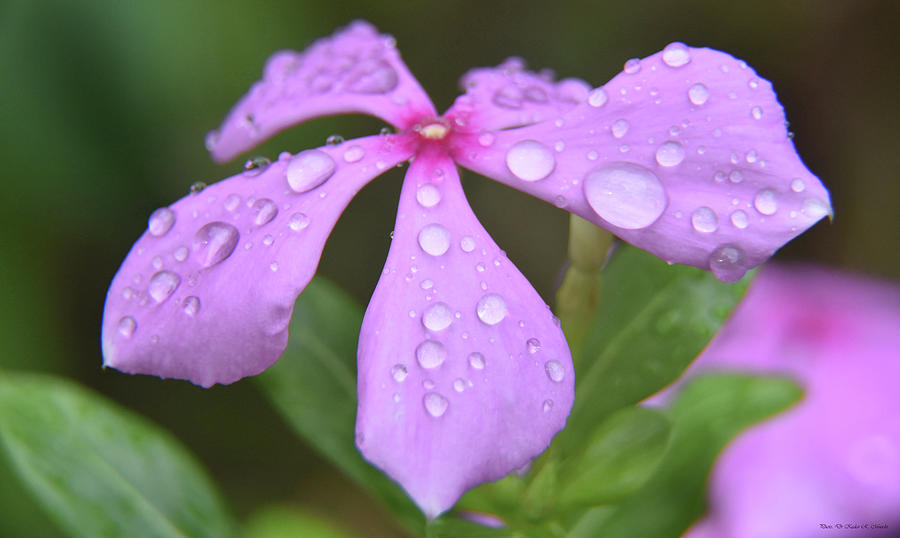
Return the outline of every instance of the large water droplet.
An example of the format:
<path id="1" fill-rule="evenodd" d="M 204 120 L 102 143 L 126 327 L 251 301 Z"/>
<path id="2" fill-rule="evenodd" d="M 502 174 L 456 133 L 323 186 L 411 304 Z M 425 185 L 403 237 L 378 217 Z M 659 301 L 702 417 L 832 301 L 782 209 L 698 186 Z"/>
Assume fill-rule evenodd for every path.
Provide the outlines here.
<path id="1" fill-rule="evenodd" d="M 148 230 L 151 235 L 157 237 L 165 235 L 172 227 L 175 221 L 175 214 L 170 208 L 159 208 L 152 213 L 148 220 Z"/>
<path id="2" fill-rule="evenodd" d="M 711 272 L 720 280 L 726 282 L 735 282 L 741 279 L 747 271 L 744 251 L 739 246 L 727 244 L 718 247 L 712 252 L 709 258 L 709 264 Z"/>
<path id="3" fill-rule="evenodd" d="M 468 359 L 470 366 L 474 369 L 479 370 L 483 370 L 485 367 L 485 359 L 484 355 L 479 352 L 474 352 L 469 355 Z"/>
<path id="4" fill-rule="evenodd" d="M 762 215 L 773 215 L 777 210 L 777 198 L 775 192 L 770 189 L 765 189 L 758 191 L 754 199 L 754 206 Z"/>
<path id="5" fill-rule="evenodd" d="M 446 411 L 449 405 L 448 400 L 438 393 L 434 392 L 430 392 L 424 395 L 423 402 L 424 406 L 429 415 L 436 418 L 441 417 Z"/>
<path id="6" fill-rule="evenodd" d="M 696 83 L 689 88 L 688 93 L 689 99 L 692 104 L 699 106 L 705 104 L 709 97 L 709 91 L 706 85 L 702 83 Z"/>
<path id="7" fill-rule="evenodd" d="M 685 155 L 685 151 L 682 145 L 676 141 L 667 141 L 658 147 L 656 154 L 656 160 L 661 166 L 670 167 L 680 164 L 684 159 Z"/>
<path id="8" fill-rule="evenodd" d="M 730 219 L 733 226 L 739 229 L 743 229 L 747 228 L 749 224 L 749 220 L 747 214 L 742 210 L 736 210 L 731 214 Z"/>
<path id="9" fill-rule="evenodd" d="M 421 207 L 430 208 L 438 204 L 441 199 L 441 193 L 439 188 L 435 185 L 431 183 L 425 183 L 417 187 L 416 198 Z"/>
<path id="10" fill-rule="evenodd" d="M 593 170 L 586 175 L 583 186 L 584 193 L 591 208 L 602 218 L 613 225 L 627 229 L 638 229 L 648 227 L 661 216 L 667 205 L 667 198 L 664 188 L 656 175 L 645 167 L 632 163 L 614 162 Z"/>
<path id="11" fill-rule="evenodd" d="M 619 119 L 612 124 L 611 131 L 615 138 L 622 138 L 627 132 L 630 126 L 628 121 L 624 119 Z"/>
<path id="12" fill-rule="evenodd" d="M 664 50 L 662 56 L 663 62 L 670 67 L 680 67 L 685 65 L 691 61 L 689 49 L 682 43 L 678 42 L 675 42 L 668 45 Z"/>
<path id="13" fill-rule="evenodd" d="M 296 232 L 300 231 L 304 229 L 309 225 L 310 221 L 309 217 L 305 214 L 301 212 L 296 212 L 291 215 L 288 222 L 290 229 Z"/>
<path id="14" fill-rule="evenodd" d="M 817 220 L 828 214 L 830 210 L 825 202 L 818 198 L 806 198 L 801 205 L 801 212 L 808 217 Z"/>
<path id="15" fill-rule="evenodd" d="M 347 85 L 348 90 L 355 93 L 376 94 L 383 94 L 391 91 L 398 85 L 398 76 L 396 72 L 390 64 L 383 60 L 372 61 L 370 60 L 361 64 L 357 70 L 351 77 Z"/>
<path id="16" fill-rule="evenodd" d="M 239 240 L 239 234 L 236 228 L 230 224 L 218 221 L 214 221 L 205 225 L 196 232 L 194 239 L 194 250 L 198 257 L 199 263 L 205 267 L 209 267 L 219 263 L 230 256 Z"/>
<path id="17" fill-rule="evenodd" d="M 506 317 L 507 313 L 507 306 L 503 297 L 497 294 L 486 294 L 478 302 L 476 308 L 476 312 L 479 319 L 487 325 L 496 325 Z"/>
<path id="18" fill-rule="evenodd" d="M 694 211 L 691 217 L 691 222 L 694 229 L 701 232 L 707 233 L 711 233 L 716 231 L 718 227 L 718 220 L 716 214 L 711 208 L 703 206 Z"/>
<path id="19" fill-rule="evenodd" d="M 507 153 L 506 158 L 507 167 L 516 177 L 525 181 L 537 181 L 545 178 L 555 169 L 555 160 L 552 150 L 539 142 L 534 140 L 524 140 L 513 145 Z"/>
<path id="20" fill-rule="evenodd" d="M 594 107 L 601 107 L 605 105 L 608 101 L 608 97 L 605 91 L 601 88 L 596 88 L 589 94 L 588 101 L 589 104 Z"/>
<path id="21" fill-rule="evenodd" d="M 562 365 L 559 361 L 555 360 L 550 360 L 545 363 L 545 370 L 547 375 L 550 380 L 557 383 L 562 381 L 565 375 L 565 371 Z"/>
<path id="22" fill-rule="evenodd" d="M 200 301 L 198 297 L 194 296 L 189 296 L 183 300 L 182 307 L 184 313 L 191 317 L 193 317 L 199 312 L 200 308 Z"/>
<path id="23" fill-rule="evenodd" d="M 170 271 L 162 270 L 154 274 L 149 281 L 148 294 L 158 303 L 165 301 L 175 290 L 179 286 L 181 279 L 179 275 Z"/>
<path id="24" fill-rule="evenodd" d="M 118 333 L 125 337 L 129 338 L 133 335 L 137 327 L 137 324 L 134 318 L 130 316 L 123 316 L 119 321 L 117 325 Z"/>
<path id="25" fill-rule="evenodd" d="M 397 382 L 401 382 L 405 380 L 408 374 L 408 371 L 406 366 L 402 364 L 395 364 L 391 369 L 391 375 L 393 379 Z"/>
<path id="26" fill-rule="evenodd" d="M 294 192 L 301 193 L 314 189 L 326 181 L 335 172 L 335 162 L 330 156 L 322 151 L 313 149 L 304 151 L 296 155 L 289 163 L 285 173 L 289 186 Z"/>
<path id="27" fill-rule="evenodd" d="M 453 315 L 452 311 L 448 305 L 442 302 L 438 302 L 427 309 L 422 317 L 422 323 L 428 330 L 435 331 L 440 331 L 449 327 L 453 319 Z"/>
<path id="28" fill-rule="evenodd" d="M 444 361 L 447 355 L 445 347 L 440 342 L 433 340 L 425 340 L 417 346 L 415 353 L 418 363 L 422 368 L 429 369 L 435 368 L 441 365 Z"/>
<path id="29" fill-rule="evenodd" d="M 267 198 L 263 198 L 255 201 L 252 206 L 252 209 L 256 214 L 254 221 L 255 226 L 261 226 L 268 223 L 274 219 L 278 212 L 277 205 L 271 200 Z"/>
<path id="30" fill-rule="evenodd" d="M 423 227 L 418 234 L 418 242 L 423 251 L 433 256 L 440 256 L 448 251 L 450 244 L 450 234 L 448 230 L 440 224 L 433 223 Z"/>

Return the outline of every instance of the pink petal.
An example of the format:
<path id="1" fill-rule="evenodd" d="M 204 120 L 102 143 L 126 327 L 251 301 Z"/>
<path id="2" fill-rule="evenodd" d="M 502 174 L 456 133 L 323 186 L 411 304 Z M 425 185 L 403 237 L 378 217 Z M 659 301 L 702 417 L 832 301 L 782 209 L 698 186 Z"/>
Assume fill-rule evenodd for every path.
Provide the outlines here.
<path id="1" fill-rule="evenodd" d="M 217 161 L 225 161 L 257 145 L 281 130 L 311 118 L 333 114 L 354 113 L 370 114 L 402 129 L 409 127 L 415 117 L 436 115 L 430 100 L 402 61 L 391 36 L 378 34 L 375 28 L 363 21 L 356 21 L 328 38 L 319 39 L 303 52 L 281 51 L 270 57 L 264 71 L 262 80 L 253 85 L 248 93 L 231 111 L 219 130 L 211 132 L 207 138 L 207 147 Z"/>
<path id="2" fill-rule="evenodd" d="M 626 63 L 626 71 L 590 94 L 587 102 L 550 121 L 516 130 L 498 132 L 489 148 L 478 142 L 480 134 L 474 133 L 453 152 L 460 164 L 580 215 L 668 261 L 712 269 L 721 280 L 738 280 L 746 270 L 763 262 L 781 246 L 831 212 L 828 191 L 802 164 L 786 131 L 784 115 L 768 81 L 759 78 L 753 70 L 727 54 L 708 49 L 688 48 L 677 42 L 651 57 Z"/>
<path id="3" fill-rule="evenodd" d="M 313 276 L 327 236 L 344 208 L 360 188 L 387 168 L 409 158 L 409 152 L 395 143 L 395 136 L 378 136 L 345 142 L 341 145 L 304 151 L 293 157 L 287 153 L 266 168 L 253 170 L 217 183 L 153 213 L 147 230 L 134 246 L 112 282 L 107 296 L 102 331 L 104 364 L 128 373 L 142 373 L 189 380 L 197 385 L 227 384 L 262 371 L 278 358 L 286 345 L 288 324 L 295 299 Z"/>
<path id="4" fill-rule="evenodd" d="M 525 70 L 524 62 L 518 58 L 510 58 L 496 68 L 474 68 L 462 77 L 461 84 L 466 93 L 457 98 L 448 115 L 456 118 L 458 122 L 485 131 L 491 131 L 533 124 L 557 117 L 587 99 L 590 89 L 588 84 L 578 79 L 566 79 L 555 83 L 551 72 L 536 74 Z"/>
<path id="5" fill-rule="evenodd" d="M 451 507 L 465 490 L 483 482 L 495 480 L 524 465 L 541 453 L 564 424 L 573 401 L 574 372 L 567 344 L 549 308 L 480 225 L 466 201 L 453 162 L 426 150 L 415 159 L 404 182 L 393 242 L 384 270 L 364 318 L 359 347 L 357 443 L 364 456 L 401 484 L 430 519 Z"/>

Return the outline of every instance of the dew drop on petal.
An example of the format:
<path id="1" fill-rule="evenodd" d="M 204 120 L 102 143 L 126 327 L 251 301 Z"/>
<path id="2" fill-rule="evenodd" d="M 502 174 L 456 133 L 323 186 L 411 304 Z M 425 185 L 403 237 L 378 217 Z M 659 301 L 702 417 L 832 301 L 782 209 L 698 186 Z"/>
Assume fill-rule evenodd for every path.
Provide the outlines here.
<path id="1" fill-rule="evenodd" d="M 402 364 L 395 364 L 391 369 L 391 375 L 393 379 L 397 382 L 403 382 L 406 378 L 408 374 L 408 371 L 406 366 Z"/>
<path id="2" fill-rule="evenodd" d="M 421 229 L 418 235 L 418 242 L 423 251 L 433 256 L 440 256 L 448 251 L 450 244 L 450 232 L 440 224 L 433 223 L 425 226 Z"/>
<path id="3" fill-rule="evenodd" d="M 615 138 L 622 138 L 628 131 L 630 125 L 628 121 L 624 119 L 619 119 L 612 124 L 611 131 Z"/>
<path id="4" fill-rule="evenodd" d="M 828 214 L 829 210 L 827 204 L 819 198 L 809 198 L 804 200 L 801 206 L 801 210 L 804 215 L 808 217 L 816 220 Z"/>
<path id="5" fill-rule="evenodd" d="M 134 318 L 130 316 L 123 316 L 119 321 L 117 325 L 118 332 L 124 337 L 129 338 L 133 335 L 137 327 L 137 324 Z"/>
<path id="6" fill-rule="evenodd" d="M 313 149 L 304 151 L 293 157 L 287 167 L 285 173 L 290 188 L 297 193 L 302 193 L 314 189 L 326 181 L 335 171 L 335 162 L 330 156 L 322 151 Z"/>
<path id="7" fill-rule="evenodd" d="M 424 183 L 417 188 L 416 197 L 417 201 L 422 207 L 429 208 L 433 207 L 439 203 L 441 199 L 441 193 L 438 187 L 431 183 Z"/>
<path id="8" fill-rule="evenodd" d="M 417 347 L 415 352 L 418 364 L 423 368 L 428 369 L 436 368 L 442 364 L 446 358 L 447 353 L 445 347 L 440 342 L 433 340 L 423 340 Z"/>
<path id="9" fill-rule="evenodd" d="M 624 69 L 625 73 L 630 74 L 634 74 L 638 73 L 641 69 L 641 63 L 639 59 L 633 58 L 625 62 Z"/>
<path id="10" fill-rule="evenodd" d="M 605 91 L 601 88 L 595 88 L 589 95 L 588 99 L 588 103 L 593 107 L 601 107 L 605 105 L 608 101 L 608 97 Z"/>
<path id="11" fill-rule="evenodd" d="M 656 154 L 656 161 L 662 166 L 671 167 L 680 164 L 684 159 L 685 155 L 685 151 L 683 147 L 679 142 L 673 141 L 667 141 L 658 147 Z"/>
<path id="12" fill-rule="evenodd" d="M 691 217 L 691 222 L 694 229 L 700 232 L 708 233 L 715 232 L 718 228 L 718 220 L 716 214 L 711 208 L 703 206 L 694 211 Z"/>
<path id="13" fill-rule="evenodd" d="M 199 312 L 200 308 L 200 301 L 198 297 L 194 296 L 189 296 L 183 300 L 182 307 L 184 313 L 191 317 L 193 317 Z"/>
<path id="14" fill-rule="evenodd" d="M 662 56 L 663 62 L 670 67 L 681 67 L 687 64 L 691 61 L 690 52 L 686 46 L 682 43 L 676 42 L 668 45 L 664 50 Z"/>
<path id="15" fill-rule="evenodd" d="M 175 216 L 173 211 L 168 208 L 159 208 L 152 213 L 148 220 L 148 230 L 151 235 L 157 237 L 165 235 L 172 227 L 175 221 Z"/>
<path id="16" fill-rule="evenodd" d="M 461 378 L 457 378 L 453 383 L 453 387 L 456 392 L 462 392 L 464 391 L 466 386 L 466 382 L 462 379 Z"/>
<path id="17" fill-rule="evenodd" d="M 448 305 L 442 302 L 438 302 L 430 306 L 425 312 L 422 317 L 422 323 L 429 331 L 440 331 L 449 327 L 453 319 L 452 311 Z"/>
<path id="18" fill-rule="evenodd" d="M 344 137 L 338 134 L 334 134 L 326 137 L 326 145 L 333 146 L 341 145 L 344 141 Z"/>
<path id="19" fill-rule="evenodd" d="M 763 189 L 758 192 L 754 198 L 754 206 L 762 215 L 773 215 L 777 210 L 777 198 L 775 192 L 770 189 Z"/>
<path id="20" fill-rule="evenodd" d="M 758 106 L 754 106 L 751 110 L 751 115 L 754 119 L 759 120 L 761 119 L 763 114 L 763 110 L 762 108 Z"/>
<path id="21" fill-rule="evenodd" d="M 529 354 L 534 354 L 541 350 L 541 342 L 536 338 L 529 338 L 526 343 L 526 348 Z"/>
<path id="22" fill-rule="evenodd" d="M 420 284 L 420 287 L 424 290 L 428 290 L 432 288 L 434 286 L 434 282 L 429 279 L 425 279 L 427 280 L 423 280 Z"/>
<path id="23" fill-rule="evenodd" d="M 475 248 L 476 244 L 474 239 L 470 236 L 464 236 L 460 242 L 460 248 L 465 252 L 472 252 Z"/>
<path id="24" fill-rule="evenodd" d="M 365 150 L 361 146 L 357 145 L 354 145 L 347 148 L 343 155 L 343 158 L 346 162 L 351 163 L 357 162 L 363 158 L 365 154 Z"/>
<path id="25" fill-rule="evenodd" d="M 645 167 L 632 163 L 614 162 L 595 169 L 588 173 L 583 183 L 584 194 L 590 206 L 601 218 L 618 227 L 628 229 L 638 229 L 648 227 L 661 216 L 667 204 L 667 198 L 664 188 L 656 175 Z"/>
<path id="26" fill-rule="evenodd" d="M 484 133 L 478 136 L 478 143 L 483 147 L 488 147 L 493 144 L 495 140 L 495 136 L 491 133 Z"/>
<path id="27" fill-rule="evenodd" d="M 352 92 L 367 94 L 384 94 L 393 90 L 397 86 L 399 81 L 398 76 L 395 70 L 390 64 L 383 60 L 368 60 L 361 64 L 357 70 L 351 77 L 347 85 L 347 89 Z"/>
<path id="28" fill-rule="evenodd" d="M 291 215 L 288 222 L 288 225 L 291 230 L 298 232 L 304 229 L 309 225 L 310 221 L 309 217 L 305 214 L 301 212 L 296 212 Z"/>
<path id="29" fill-rule="evenodd" d="M 795 178 L 791 181 L 790 186 L 792 191 L 798 193 L 805 191 L 805 185 L 804 181 L 800 178 Z"/>
<path id="30" fill-rule="evenodd" d="M 547 400 L 543 401 L 542 408 L 543 412 L 547 413 L 548 412 L 552 410 L 554 404 L 553 400 Z"/>
<path id="31" fill-rule="evenodd" d="M 271 160 L 265 157 L 257 156 L 245 161 L 242 174 L 246 177 L 256 177 L 266 170 L 271 163 Z"/>
<path id="32" fill-rule="evenodd" d="M 555 160 L 552 150 L 539 142 L 534 140 L 523 140 L 512 146 L 506 155 L 506 163 L 509 170 L 519 179 L 530 182 L 544 179 L 555 169 Z"/>
<path id="33" fill-rule="evenodd" d="M 192 194 L 198 194 L 202 192 L 206 188 L 207 184 L 201 181 L 198 181 L 191 184 L 188 191 Z"/>
<path id="34" fill-rule="evenodd" d="M 158 303 L 165 301 L 175 290 L 179 286 L 181 279 L 179 275 L 170 271 L 164 270 L 156 273 L 150 278 L 148 289 L 148 293 L 152 299 Z"/>
<path id="35" fill-rule="evenodd" d="M 711 254 L 709 260 L 709 266 L 712 273 L 720 280 L 726 282 L 735 282 L 741 279 L 747 271 L 744 251 L 739 246 L 727 244 L 717 247 Z"/>
<path id="36" fill-rule="evenodd" d="M 486 294 L 478 302 L 476 308 L 476 312 L 479 319 L 487 325 L 495 325 L 502 321 L 508 313 L 506 303 L 503 297 L 497 294 Z"/>
<path id="37" fill-rule="evenodd" d="M 470 366 L 474 369 L 479 370 L 483 370 L 485 367 L 485 358 L 483 354 L 479 352 L 474 352 L 469 355 L 468 360 Z"/>
<path id="38" fill-rule="evenodd" d="M 709 91 L 706 85 L 702 83 L 693 84 L 688 91 L 689 100 L 690 100 L 692 104 L 699 106 L 705 104 L 709 97 Z"/>
<path id="39" fill-rule="evenodd" d="M 564 377 L 565 373 L 564 369 L 561 363 L 554 359 L 555 360 L 550 360 L 545 363 L 545 370 L 547 375 L 550 380 L 557 383 L 562 381 Z"/>
<path id="40" fill-rule="evenodd" d="M 433 417 L 438 418 L 442 416 L 446 411 L 449 405 L 449 403 L 447 399 L 438 393 L 434 392 L 428 392 L 423 399 L 423 403 L 427 413 Z"/>
<path id="41" fill-rule="evenodd" d="M 730 220 L 733 226 L 739 229 L 743 229 L 747 228 L 749 224 L 749 220 L 747 215 L 744 211 L 740 210 L 736 210 L 730 215 Z"/>
<path id="42" fill-rule="evenodd" d="M 254 202 L 251 209 L 255 212 L 254 223 L 257 226 L 262 226 L 272 221 L 278 213 L 277 205 L 271 200 L 267 198 L 261 198 Z"/>
<path id="43" fill-rule="evenodd" d="M 205 267 L 209 267 L 221 262 L 230 256 L 239 240 L 239 234 L 236 228 L 230 224 L 218 221 L 214 221 L 205 225 L 196 232 L 194 239 L 194 250 L 198 255 L 200 264 Z"/>
<path id="44" fill-rule="evenodd" d="M 232 212 L 236 210 L 240 206 L 241 198 L 236 194 L 232 193 L 225 198 L 224 207 L 227 211 Z"/>

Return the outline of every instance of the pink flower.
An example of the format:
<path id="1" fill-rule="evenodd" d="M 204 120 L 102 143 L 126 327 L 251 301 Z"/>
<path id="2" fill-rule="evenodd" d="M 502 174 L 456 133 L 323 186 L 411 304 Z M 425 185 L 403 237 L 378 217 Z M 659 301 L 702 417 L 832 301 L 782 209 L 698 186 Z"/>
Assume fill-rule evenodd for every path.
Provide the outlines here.
<path id="1" fill-rule="evenodd" d="M 281 156 L 275 163 L 251 163 L 247 171 L 156 211 L 117 274 L 107 296 L 102 337 L 105 365 L 127 372 L 185 379 L 206 387 L 262 372 L 282 354 L 294 301 L 313 276 L 326 239 L 344 207 L 363 186 L 389 168 L 409 161 L 390 252 L 361 329 L 359 344 L 357 441 L 364 456 L 400 483 L 430 518 L 449 508 L 468 487 L 499 478 L 537 456 L 563 426 L 573 401 L 574 376 L 568 344 L 548 307 L 481 226 L 463 196 L 457 164 L 567 209 L 670 261 L 712 269 L 723 280 L 735 280 L 830 211 L 828 192 L 797 158 L 770 84 L 741 62 L 721 52 L 675 44 L 644 60 L 630 60 L 621 75 L 594 91 L 580 79 L 559 81 L 525 71 L 522 62 L 510 59 L 498 68 L 473 70 L 462 79 L 466 92 L 441 116 L 401 60 L 392 40 L 360 21 L 301 52 L 278 52 L 268 61 L 263 76 L 206 142 L 216 160 L 228 160 L 286 127 L 326 113 L 367 113 L 389 122 L 398 131 Z"/>
<path id="2" fill-rule="evenodd" d="M 710 479 L 710 515 L 693 527 L 686 536 L 723 538 L 833 536 L 895 536 L 900 520 L 900 393 L 897 389 L 900 378 L 900 287 L 814 268 L 789 268 L 769 266 L 756 279 L 742 304 L 686 375 L 717 369 L 787 375 L 798 381 L 806 392 L 803 400 L 790 410 L 741 434 L 720 456 Z"/>

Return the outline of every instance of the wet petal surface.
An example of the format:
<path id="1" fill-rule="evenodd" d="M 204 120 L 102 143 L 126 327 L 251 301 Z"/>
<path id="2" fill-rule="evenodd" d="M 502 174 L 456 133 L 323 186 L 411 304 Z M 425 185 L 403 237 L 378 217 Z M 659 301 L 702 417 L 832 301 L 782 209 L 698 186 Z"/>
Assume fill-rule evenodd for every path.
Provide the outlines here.
<path id="1" fill-rule="evenodd" d="M 364 456 L 402 485 L 430 519 L 451 507 L 466 489 L 501 477 L 529 462 L 546 448 L 555 433 L 563 427 L 573 400 L 574 374 L 568 346 L 549 308 L 483 229 L 466 202 L 454 164 L 448 159 L 425 154 L 413 161 L 403 187 L 393 243 L 381 278 L 366 313 L 359 342 L 359 406 L 357 422 L 357 443 Z"/>
<path id="2" fill-rule="evenodd" d="M 721 280 L 734 281 L 831 211 L 828 191 L 800 160 L 786 131 L 784 113 L 769 84 L 741 61 L 717 51 L 687 47 L 677 43 L 646 59 L 629 61 L 624 72 L 602 87 L 589 92 L 586 102 L 538 125 L 493 133 L 491 144 L 479 144 L 477 132 L 458 142 L 453 155 L 460 164 L 582 216 L 666 260 L 711 269 Z"/>
<path id="3" fill-rule="evenodd" d="M 281 51 L 269 58 L 262 77 L 235 106 L 219 129 L 208 134 L 207 147 L 216 160 L 224 161 L 252 148 L 281 130 L 314 117 L 345 113 L 360 113 L 373 115 L 401 129 L 409 126 L 417 117 L 435 115 L 434 106 L 401 59 L 391 36 L 378 34 L 376 29 L 366 22 L 356 21 L 328 38 L 319 39 L 303 52 Z"/>
<path id="4" fill-rule="evenodd" d="M 193 193 L 150 216 L 146 233 L 138 240 L 114 278 L 106 299 L 102 332 L 104 364 L 128 373 L 141 373 L 188 380 L 198 385 L 227 384 L 262 371 L 278 358 L 287 342 L 287 327 L 295 299 L 313 276 L 326 239 L 340 214 L 359 189 L 384 170 L 408 158 L 410 153 L 395 145 L 395 136 L 378 136 L 350 141 L 341 145 L 304 151 L 295 156 L 285 153 L 275 163 L 261 165 Z M 344 155 L 353 148 L 360 148 L 365 155 L 349 163 Z"/>

